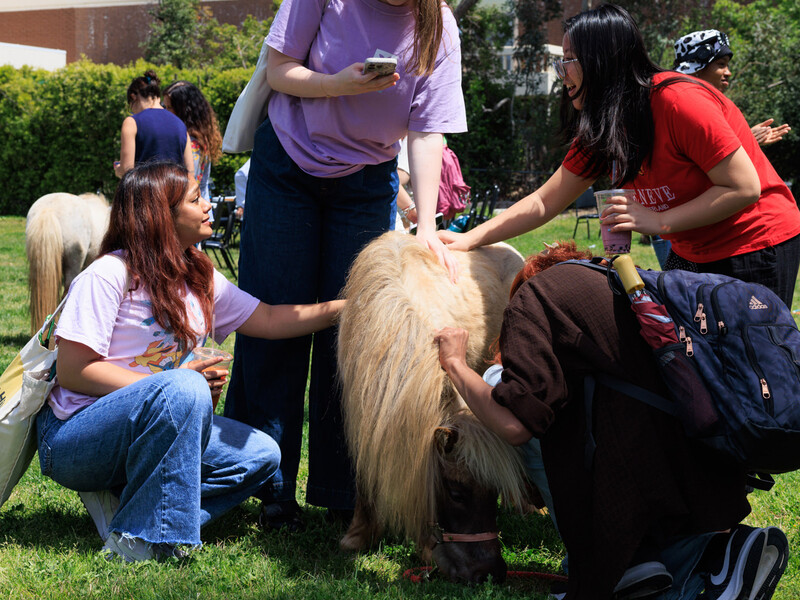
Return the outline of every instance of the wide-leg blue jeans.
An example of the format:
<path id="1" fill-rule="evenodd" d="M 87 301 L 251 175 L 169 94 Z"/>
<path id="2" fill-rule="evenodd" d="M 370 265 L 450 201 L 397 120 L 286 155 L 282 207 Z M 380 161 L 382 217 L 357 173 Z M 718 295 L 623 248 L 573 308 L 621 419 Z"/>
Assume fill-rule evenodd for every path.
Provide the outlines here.
<path id="1" fill-rule="evenodd" d="M 111 531 L 156 543 L 199 545 L 202 526 L 242 502 L 267 482 L 277 469 L 281 457 L 277 444 L 263 432 L 233 420 L 213 415 L 209 385 L 200 373 L 187 369 L 174 369 L 152 375 L 105 396 L 63 421 L 59 420 L 47 405 L 37 417 L 38 448 L 42 473 L 64 486 L 79 491 L 113 490 L 119 493 L 120 505 L 110 525 Z"/>
<path id="2" fill-rule="evenodd" d="M 351 175 L 335 178 L 318 178 L 303 172 L 285 152 L 267 119 L 256 132 L 246 195 L 246 216 L 240 242 L 239 287 L 269 304 L 312 303 L 338 298 L 354 256 L 373 238 L 392 227 L 391 205 L 397 193 L 396 160 L 365 167 Z M 305 394 L 312 336 L 287 340 L 263 340 L 237 334 L 232 372 L 224 414 L 263 430 L 280 444 L 282 457 L 279 471 L 259 495 L 265 502 L 294 500 L 301 449 Z M 354 476 L 344 437 L 335 350 L 336 328 L 330 328 L 314 334 L 309 393 L 309 471 L 306 500 L 311 504 L 337 509 L 354 507 Z"/>

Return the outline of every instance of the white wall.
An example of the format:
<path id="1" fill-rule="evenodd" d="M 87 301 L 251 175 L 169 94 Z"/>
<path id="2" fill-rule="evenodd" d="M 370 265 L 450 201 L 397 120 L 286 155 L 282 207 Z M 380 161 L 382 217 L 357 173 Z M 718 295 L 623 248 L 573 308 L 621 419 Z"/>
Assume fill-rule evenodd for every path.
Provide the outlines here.
<path id="1" fill-rule="evenodd" d="M 50 70 L 54 70 L 66 66 L 66 50 L 54 49 L 23 45 L 4 43 L 0 42 L 0 65 L 10 65 L 16 68 L 22 67 L 23 65 Z"/>

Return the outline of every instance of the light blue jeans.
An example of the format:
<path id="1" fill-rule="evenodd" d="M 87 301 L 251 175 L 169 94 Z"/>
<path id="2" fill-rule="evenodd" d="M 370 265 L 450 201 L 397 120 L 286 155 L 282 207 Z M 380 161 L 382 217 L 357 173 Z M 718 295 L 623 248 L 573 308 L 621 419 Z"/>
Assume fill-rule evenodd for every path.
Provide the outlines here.
<path id="1" fill-rule="evenodd" d="M 208 383 L 200 373 L 187 369 L 175 369 L 152 375 L 105 396 L 63 421 L 59 420 L 46 405 L 37 418 L 38 448 L 42 473 L 65 487 L 79 491 L 112 490 L 119 495 L 119 507 L 110 525 L 111 531 L 156 543 L 199 545 L 201 527 L 240 503 L 267 482 L 277 470 L 281 455 L 277 444 L 263 432 L 233 420 L 213 415 Z"/>

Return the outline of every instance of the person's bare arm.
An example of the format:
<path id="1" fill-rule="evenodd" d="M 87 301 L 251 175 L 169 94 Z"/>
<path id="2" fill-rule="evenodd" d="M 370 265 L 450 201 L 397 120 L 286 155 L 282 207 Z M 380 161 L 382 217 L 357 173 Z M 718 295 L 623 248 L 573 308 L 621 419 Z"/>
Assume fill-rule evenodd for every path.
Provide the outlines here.
<path id="1" fill-rule="evenodd" d="M 344 305 L 345 300 L 335 300 L 316 304 L 300 305 L 271 305 L 261 302 L 253 313 L 236 331 L 249 336 L 270 339 L 283 339 L 306 335 L 332 326 Z"/>
<path id="2" fill-rule="evenodd" d="M 448 327 L 436 332 L 434 340 L 439 346 L 439 355 L 440 363 L 447 373 L 458 392 L 478 419 L 491 430 L 508 443 L 517 446 L 525 443 L 532 437 L 532 433 L 525 427 L 509 409 L 495 402 L 491 396 L 492 387 L 482 379 L 480 375 L 469 367 L 466 361 L 468 334 L 466 330 Z"/>
<path id="3" fill-rule="evenodd" d="M 187 132 L 187 137 L 186 144 L 184 150 L 183 156 L 184 164 L 188 172 L 191 179 L 195 179 L 195 168 L 190 135 Z"/>
<path id="4" fill-rule="evenodd" d="M 514 204 L 506 210 L 466 233 L 457 233 L 449 231 L 440 231 L 439 236 L 451 249 L 468 250 L 481 246 L 506 240 L 532 230 L 550 221 L 579 197 L 593 182 L 578 176 L 561 166 L 558 170 L 537 190 Z"/>
<path id="5" fill-rule="evenodd" d="M 129 170 L 133 168 L 135 156 L 135 142 L 137 130 L 137 126 L 135 120 L 131 117 L 127 117 L 123 122 L 121 130 L 121 142 L 120 159 L 119 164 L 115 164 L 115 174 L 120 178 Z"/>
<path id="6" fill-rule="evenodd" d="M 375 73 L 363 74 L 363 63 L 354 63 L 335 74 L 324 74 L 313 71 L 304 66 L 303 61 L 289 56 L 270 47 L 267 62 L 267 79 L 272 89 L 297 97 L 314 98 L 353 95 L 382 90 L 395 85 L 399 78 L 397 73 L 381 77 Z"/>
<path id="7" fill-rule="evenodd" d="M 602 225 L 611 225 L 611 231 L 633 231 L 653 235 L 675 233 L 716 223 L 738 212 L 758 200 L 761 189 L 757 171 L 745 150 L 741 146 L 709 170 L 707 174 L 713 185 L 707 190 L 695 198 L 681 205 L 662 212 L 655 212 L 635 202 L 620 196 L 613 199 L 615 203 L 607 207 L 601 215 Z"/>
<path id="8" fill-rule="evenodd" d="M 408 131 L 408 152 L 411 184 L 413 189 L 417 215 L 417 227 L 416 240 L 435 253 L 439 261 L 448 271 L 451 281 L 458 281 L 458 263 L 455 258 L 437 236 L 435 218 L 441 174 L 443 141 L 443 134 L 437 133 Z"/>
<path id="9" fill-rule="evenodd" d="M 133 371 L 105 361 L 103 357 L 87 346 L 78 342 L 60 338 L 58 342 L 59 351 L 56 366 L 59 385 L 74 392 L 96 397 L 102 397 L 148 376 L 147 374 Z M 228 374 L 226 371 L 209 372 L 207 378 L 211 393 L 218 393 L 225 382 L 220 373 Z M 220 357 L 211 359 L 191 361 L 181 367 L 201 371 L 220 361 Z"/>

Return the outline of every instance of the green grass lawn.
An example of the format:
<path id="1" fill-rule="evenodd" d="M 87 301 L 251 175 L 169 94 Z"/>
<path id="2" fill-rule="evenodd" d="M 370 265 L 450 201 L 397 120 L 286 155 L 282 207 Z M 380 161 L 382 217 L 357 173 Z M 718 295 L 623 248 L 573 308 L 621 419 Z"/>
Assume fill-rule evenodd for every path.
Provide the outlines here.
<path id="1" fill-rule="evenodd" d="M 342 554 L 336 545 L 344 529 L 326 522 L 322 510 L 307 506 L 308 529 L 300 535 L 264 534 L 256 524 L 258 504 L 251 500 L 203 530 L 204 546 L 186 562 L 126 564 L 105 561 L 99 553 L 101 542 L 77 495 L 42 476 L 36 459 L 0 513 L 0 596 L 11 599 L 181 599 L 335 599 L 350 598 L 545 599 L 548 586 L 534 580 L 515 578 L 502 585 L 486 584 L 473 588 L 452 584 L 436 579 L 416 584 L 402 577 L 405 570 L 422 565 L 412 546 L 397 538 L 388 538 L 374 551 L 358 555 Z M 0 216 L 0 369 L 4 369 L 28 338 L 27 269 L 24 250 L 24 218 Z M 502 510 L 500 520 L 505 558 L 511 570 L 557 572 L 564 550 L 547 516 L 521 516 Z M 782 599 L 800 598 L 800 571 L 797 553 L 800 543 L 800 476 L 796 473 L 780 476 L 773 491 L 752 494 L 753 513 L 746 522 L 755 525 L 777 524 L 787 533 L 794 554 L 774 598 Z M 510 241 L 525 255 L 542 250 L 544 242 L 570 238 L 575 218 L 565 215 L 539 230 Z M 632 253 L 635 263 L 645 267 L 658 266 L 651 248 L 634 243 Z M 597 222 L 591 223 L 592 237 L 587 239 L 584 226 L 578 230 L 578 244 L 600 254 L 602 248 L 597 236 Z M 232 336 L 223 347 L 232 351 Z M 304 460 L 299 478 L 306 477 Z M 302 491 L 297 499 L 304 504 Z"/>

